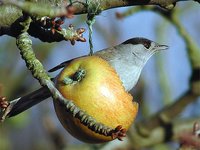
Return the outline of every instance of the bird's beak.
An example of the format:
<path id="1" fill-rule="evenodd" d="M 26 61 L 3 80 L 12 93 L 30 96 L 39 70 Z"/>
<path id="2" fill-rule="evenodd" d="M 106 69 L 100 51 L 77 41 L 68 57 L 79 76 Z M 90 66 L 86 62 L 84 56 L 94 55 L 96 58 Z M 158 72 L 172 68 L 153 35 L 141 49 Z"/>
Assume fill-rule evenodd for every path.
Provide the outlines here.
<path id="1" fill-rule="evenodd" d="M 157 44 L 155 47 L 155 50 L 158 51 L 162 50 L 166 50 L 170 47 L 166 45 L 161 45 Z"/>

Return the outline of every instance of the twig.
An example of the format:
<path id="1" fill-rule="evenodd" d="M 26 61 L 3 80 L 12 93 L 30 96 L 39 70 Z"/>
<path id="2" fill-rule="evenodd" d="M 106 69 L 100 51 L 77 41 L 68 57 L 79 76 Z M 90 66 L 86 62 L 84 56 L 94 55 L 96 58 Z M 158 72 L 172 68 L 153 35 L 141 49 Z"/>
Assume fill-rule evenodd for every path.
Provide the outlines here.
<path id="1" fill-rule="evenodd" d="M 134 126 L 129 130 L 132 131 L 128 133 L 128 134 L 132 148 L 132 149 L 137 150 L 143 148 L 151 147 L 152 146 L 161 143 L 172 141 L 176 141 L 180 140 L 180 136 L 183 132 L 184 133 L 192 131 L 193 125 L 194 123 L 199 121 L 200 118 L 198 117 L 196 118 L 184 119 L 180 119 L 172 120 L 168 125 L 162 126 L 158 126 L 152 130 L 151 131 L 149 135 L 150 136 L 145 136 L 141 135 L 138 131 L 136 126 Z"/>

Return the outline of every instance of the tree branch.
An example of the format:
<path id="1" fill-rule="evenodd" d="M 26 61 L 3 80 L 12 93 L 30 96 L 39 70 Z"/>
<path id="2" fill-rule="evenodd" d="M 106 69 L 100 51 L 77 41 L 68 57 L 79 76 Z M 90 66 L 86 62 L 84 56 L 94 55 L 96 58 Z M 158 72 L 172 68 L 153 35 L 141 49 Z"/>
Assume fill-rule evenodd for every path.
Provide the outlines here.
<path id="1" fill-rule="evenodd" d="M 41 41 L 46 42 L 59 42 L 64 40 L 67 41 L 69 40 L 73 46 L 74 45 L 76 40 L 77 41 L 85 42 L 86 40 L 83 36 L 83 32 L 86 30 L 83 28 L 73 29 L 75 28 L 71 25 L 66 29 L 62 28 L 59 32 L 59 30 L 55 30 L 55 33 L 53 33 L 51 32 L 53 31 L 42 28 L 36 24 L 34 23 L 32 23 L 29 28 L 28 33 L 32 36 L 40 39 Z"/>
<path id="2" fill-rule="evenodd" d="M 50 42 L 48 43 L 55 42 L 59 42 L 64 40 L 66 41 L 70 41 L 72 45 L 74 45 L 76 40 L 77 41 L 85 42 L 86 40 L 83 36 L 83 32 L 85 32 L 85 29 L 83 28 L 74 29 L 74 28 L 71 24 L 67 29 L 63 28 L 59 31 L 60 30 L 55 30 L 55 33 L 52 33 L 52 31 L 47 29 L 43 28 L 36 23 L 34 22 L 32 22 L 27 32 L 32 36 L 39 39 L 44 42 Z M 17 37 L 21 29 L 22 28 L 18 25 L 20 21 L 20 20 L 21 19 L 17 20 L 10 26 L 12 27 L 0 27 L 0 36 L 3 35 L 8 35 L 13 37 Z"/>
<path id="3" fill-rule="evenodd" d="M 188 132 L 183 132 L 185 133 L 180 134 L 179 139 L 180 143 L 180 147 L 179 150 L 195 150 L 200 148 L 200 124 L 197 122 L 195 122 L 193 126 L 193 131 L 191 132 L 192 131 Z"/>
<path id="4" fill-rule="evenodd" d="M 178 141 L 182 135 L 183 133 L 187 133 L 192 132 L 192 129 L 195 122 L 199 122 L 199 117 L 195 118 L 174 120 L 170 120 L 172 121 L 166 125 L 161 125 L 156 127 L 150 132 L 149 136 L 142 136 L 138 131 L 137 127 L 133 126 L 128 134 L 131 140 L 131 144 L 134 149 L 138 149 L 146 147 L 151 147 L 149 146 L 155 145 L 159 143 L 167 142 L 172 141 Z M 138 142 L 139 141 L 141 142 Z"/>
<path id="5" fill-rule="evenodd" d="M 119 7 L 133 6 L 140 5 L 158 5 L 163 8 L 168 9 L 172 9 L 175 5 L 176 2 L 183 1 L 187 1 L 185 0 L 130 0 L 88 0 L 86 4 L 86 0 L 81 0 L 75 1 L 75 0 L 70 3 L 70 1 L 50 1 L 47 3 L 42 0 L 38 1 L 37 3 L 28 1 L 24 1 L 24 2 L 16 0 L 0 0 L 3 4 L 0 4 L 0 18 L 5 21 L 0 23 L 0 35 L 9 35 L 15 37 L 19 30 L 16 29 L 19 29 L 15 26 L 22 15 L 22 11 L 35 16 L 49 16 L 50 18 L 69 15 L 72 13 L 67 9 L 69 5 L 74 7 L 73 13 L 77 15 L 79 14 L 90 13 L 90 14 L 103 11 L 109 9 Z M 70 37 L 63 35 L 65 32 L 59 33 L 61 32 L 57 32 L 54 36 L 47 31 L 43 30 L 39 28 L 33 23 L 32 23 L 28 32 L 31 35 L 35 37 L 40 39 L 45 42 L 51 42 L 65 40 L 70 40 L 72 44 L 76 38 L 78 42 L 79 41 L 86 41 L 82 37 L 82 35 L 77 35 L 76 30 Z M 186 0 L 189 1 L 196 1 L 194 0 Z M 60 7 L 54 7 L 58 5 Z M 43 9 L 47 7 L 49 9 Z M 66 35 L 71 35 L 69 33 Z M 18 9 L 15 8 L 18 7 Z"/>
<path id="6" fill-rule="evenodd" d="M 134 6 L 141 5 L 157 5 L 163 8 L 168 9 L 172 9 L 175 5 L 176 2 L 187 1 L 195 1 L 200 3 L 200 0 L 151 0 L 91 0 L 85 1 L 87 0 L 81 0 L 55 1 L 49 1 L 47 4 L 46 1 L 40 0 L 37 3 L 28 1 L 23 2 L 16 0 L 1 0 L 3 3 L 8 4 L 15 6 L 28 13 L 34 14 L 40 16 L 44 16 L 55 17 L 67 13 L 67 9 L 66 11 L 65 7 L 71 5 L 75 8 L 74 10 L 74 14 L 82 14 L 89 13 L 88 11 L 88 7 L 92 7 L 89 11 L 95 7 L 99 7 L 97 9 L 102 11 L 118 7 Z M 60 6 L 60 9 L 51 7 L 49 6 Z M 49 9 L 53 8 L 51 9 L 53 10 L 49 11 L 45 10 L 46 6 Z"/>
<path id="7" fill-rule="evenodd" d="M 157 127 L 162 126 L 168 125 L 175 117 L 179 114 L 190 104 L 195 101 L 198 97 L 199 96 L 194 94 L 190 91 L 187 91 L 186 93 L 182 95 L 179 99 L 175 100 L 175 102 L 164 108 L 160 111 L 158 112 L 154 115 L 145 120 L 141 121 L 137 123 L 136 122 L 136 127 L 137 127 L 140 134 L 144 136 L 149 136 L 150 133 L 151 135 L 151 131 Z"/>

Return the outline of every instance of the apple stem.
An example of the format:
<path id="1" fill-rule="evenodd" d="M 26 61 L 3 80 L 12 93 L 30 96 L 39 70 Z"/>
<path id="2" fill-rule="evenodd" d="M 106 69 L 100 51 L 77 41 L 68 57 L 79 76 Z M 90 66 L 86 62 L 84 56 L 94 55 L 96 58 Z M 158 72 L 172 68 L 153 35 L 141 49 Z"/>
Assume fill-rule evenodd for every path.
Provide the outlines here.
<path id="1" fill-rule="evenodd" d="M 86 75 L 86 71 L 83 69 L 78 69 L 78 70 L 73 76 L 73 80 L 76 81 L 80 82 L 85 76 Z"/>
<path id="2" fill-rule="evenodd" d="M 86 75 L 86 71 L 83 69 L 77 69 L 79 70 L 75 72 L 72 77 L 67 77 L 69 76 L 64 77 L 63 81 L 62 82 L 66 85 L 72 84 L 76 84 L 76 83 L 81 81 L 85 76 Z"/>

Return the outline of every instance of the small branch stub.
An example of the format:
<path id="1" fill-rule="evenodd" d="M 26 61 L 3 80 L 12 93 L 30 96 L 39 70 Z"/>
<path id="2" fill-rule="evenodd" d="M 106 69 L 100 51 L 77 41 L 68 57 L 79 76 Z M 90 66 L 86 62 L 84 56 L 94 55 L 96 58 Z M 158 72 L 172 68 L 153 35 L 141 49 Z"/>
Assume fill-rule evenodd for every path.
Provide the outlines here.
<path id="1" fill-rule="evenodd" d="M 112 131 L 111 134 L 112 139 L 117 139 L 121 141 L 124 140 L 121 138 L 126 137 L 126 131 L 127 133 L 126 129 L 122 128 L 122 126 L 120 125 L 116 127 L 115 130 Z"/>
<path id="2" fill-rule="evenodd" d="M 0 122 L 3 122 L 5 120 L 6 116 L 9 112 L 10 108 L 10 106 L 9 108 L 10 104 L 7 100 L 6 97 L 0 97 Z"/>
<path id="3" fill-rule="evenodd" d="M 74 29 L 73 25 L 72 26 L 71 23 L 67 29 L 63 29 L 63 28 L 60 30 L 56 30 L 56 32 L 62 35 L 65 40 L 69 40 L 73 46 L 75 43 L 75 41 L 86 42 L 86 40 L 83 36 L 83 32 L 85 32 L 85 29 L 84 28 L 80 28 L 74 31 Z"/>
<path id="4" fill-rule="evenodd" d="M 180 149 L 178 150 L 199 150 L 200 146 L 200 124 L 196 122 L 195 122 L 193 126 L 193 132 L 187 133 L 183 133 L 180 137 Z"/>
<path id="5" fill-rule="evenodd" d="M 195 121 L 193 128 L 193 133 L 196 137 L 200 138 L 200 124 L 196 122 Z"/>
<path id="6" fill-rule="evenodd" d="M 76 83 L 81 81 L 85 76 L 86 75 L 86 71 L 84 69 L 80 69 L 76 72 L 75 73 L 75 74 L 70 77 L 66 76 L 63 80 L 62 82 L 66 85 L 72 84 L 76 84 Z"/>
<path id="7" fill-rule="evenodd" d="M 4 110 L 8 107 L 9 103 L 6 99 L 6 97 L 0 97 L 0 109 L 3 110 Z"/>

